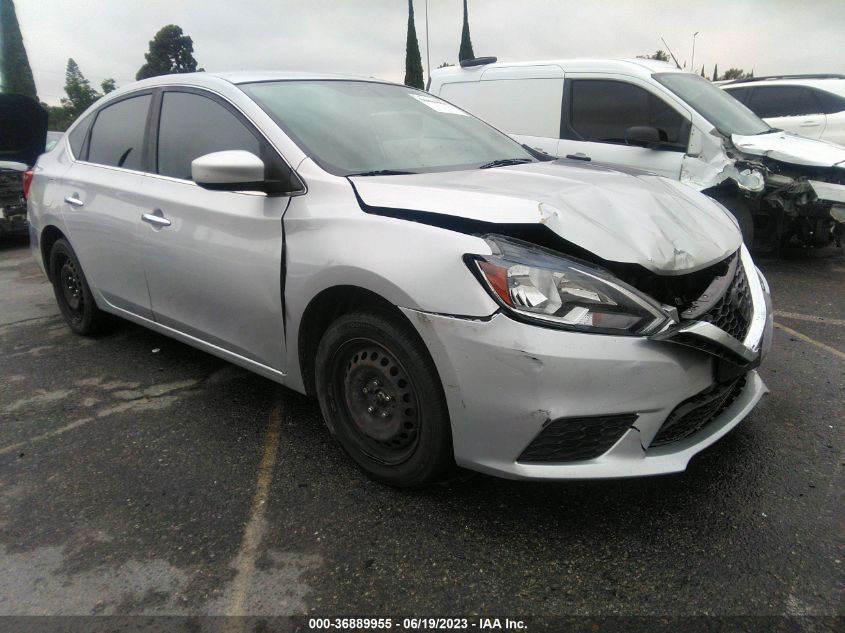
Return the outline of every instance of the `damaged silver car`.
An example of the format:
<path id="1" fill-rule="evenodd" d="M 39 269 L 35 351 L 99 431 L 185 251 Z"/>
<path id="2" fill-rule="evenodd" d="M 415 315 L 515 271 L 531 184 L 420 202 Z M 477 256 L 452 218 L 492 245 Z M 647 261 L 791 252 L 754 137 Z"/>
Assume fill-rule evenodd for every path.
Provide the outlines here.
<path id="1" fill-rule="evenodd" d="M 678 182 L 648 174 L 630 174 L 576 161 L 552 161 L 441 99 L 400 85 L 352 78 L 270 73 L 218 75 L 203 73 L 154 78 L 114 91 L 91 108 L 35 169 L 29 200 L 33 252 L 54 285 L 57 302 L 71 329 L 83 335 L 98 330 L 107 313 L 129 319 L 317 398 L 328 427 L 348 454 L 368 475 L 395 486 L 421 485 L 447 476 L 458 466 L 511 478 L 544 479 L 631 477 L 683 471 L 691 457 L 731 431 L 767 391 L 756 370 L 771 344 L 772 322 L 768 287 L 743 244 L 736 221 L 721 205 Z"/>

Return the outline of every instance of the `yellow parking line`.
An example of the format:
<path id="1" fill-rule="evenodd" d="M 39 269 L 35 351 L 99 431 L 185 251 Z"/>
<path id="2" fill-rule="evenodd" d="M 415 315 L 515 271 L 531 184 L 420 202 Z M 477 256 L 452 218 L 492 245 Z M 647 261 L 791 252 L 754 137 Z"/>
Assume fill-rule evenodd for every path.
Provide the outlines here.
<path id="1" fill-rule="evenodd" d="M 260 545 L 266 530 L 265 513 L 278 448 L 281 422 L 281 409 L 278 405 L 270 414 L 264 444 L 264 453 L 259 467 L 255 493 L 239 551 L 234 562 L 236 575 L 233 581 L 231 597 L 226 615 L 231 616 L 245 616 L 244 609 L 254 571 Z"/>
<path id="2" fill-rule="evenodd" d="M 845 353 L 839 350 L 814 339 L 779 323 L 775 321 L 774 326 L 787 334 L 817 347 L 845 361 Z"/>

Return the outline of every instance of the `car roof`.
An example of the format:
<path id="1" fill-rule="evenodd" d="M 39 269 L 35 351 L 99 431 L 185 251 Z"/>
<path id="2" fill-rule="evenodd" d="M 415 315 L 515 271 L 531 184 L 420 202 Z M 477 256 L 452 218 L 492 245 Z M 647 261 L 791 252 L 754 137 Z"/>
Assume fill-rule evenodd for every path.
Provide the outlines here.
<path id="1" fill-rule="evenodd" d="M 624 72 L 628 74 L 646 78 L 657 72 L 688 72 L 678 68 L 672 63 L 642 58 L 624 59 L 581 58 L 572 59 L 557 59 L 514 62 L 499 62 L 463 68 L 459 66 L 452 66 L 432 71 L 432 78 L 448 81 L 452 77 L 468 78 L 473 77 L 477 79 L 483 71 L 493 68 L 512 68 L 542 66 L 558 66 L 565 72 Z"/>
<path id="2" fill-rule="evenodd" d="M 795 76 L 784 76 L 753 78 L 732 81 L 721 85 L 723 89 L 729 90 L 741 87 L 744 88 L 764 86 L 805 86 L 827 91 L 845 97 L 845 75 L 797 75 Z"/>

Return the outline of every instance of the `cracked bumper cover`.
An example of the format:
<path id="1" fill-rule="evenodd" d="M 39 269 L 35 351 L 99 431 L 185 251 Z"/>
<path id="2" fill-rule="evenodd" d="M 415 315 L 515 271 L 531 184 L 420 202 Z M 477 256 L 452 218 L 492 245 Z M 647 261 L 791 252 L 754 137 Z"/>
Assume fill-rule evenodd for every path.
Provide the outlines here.
<path id="1" fill-rule="evenodd" d="M 609 336 L 560 331 L 518 323 L 500 312 L 485 320 L 474 320 L 402 309 L 426 343 L 441 376 L 451 418 L 456 462 L 464 467 L 501 476 L 520 479 L 615 478 L 663 474 L 683 471 L 692 457 L 721 438 L 746 417 L 768 389 L 754 369 L 748 372 L 744 388 L 730 405 L 703 428 L 685 439 L 657 447 L 648 447 L 671 412 L 680 403 L 713 385 L 716 359 L 706 352 L 671 343 L 636 337 Z M 516 460 L 550 419 L 636 413 L 637 420 L 606 453 L 594 459 L 563 463 L 521 463 Z M 758 339 L 755 343 L 761 357 L 769 351 L 772 333 L 772 316 L 765 283 L 752 272 L 755 284 L 765 297 L 765 327 L 756 330 Z"/>

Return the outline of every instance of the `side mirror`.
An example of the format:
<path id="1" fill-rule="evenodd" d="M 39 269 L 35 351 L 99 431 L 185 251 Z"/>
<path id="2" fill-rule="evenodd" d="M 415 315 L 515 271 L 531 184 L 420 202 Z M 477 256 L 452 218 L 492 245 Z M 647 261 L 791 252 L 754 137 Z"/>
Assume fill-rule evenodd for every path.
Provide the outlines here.
<path id="1" fill-rule="evenodd" d="M 625 140 L 628 145 L 640 146 L 652 149 L 656 149 L 660 146 L 661 140 L 659 131 L 655 128 L 650 126 L 634 126 L 627 128 L 625 134 Z"/>
<path id="2" fill-rule="evenodd" d="M 227 191 L 265 191 L 265 164 L 261 159 L 248 151 L 238 150 L 230 150 L 211 153 L 199 157 L 192 161 L 191 170 L 193 180 L 201 187 L 212 190 Z"/>

